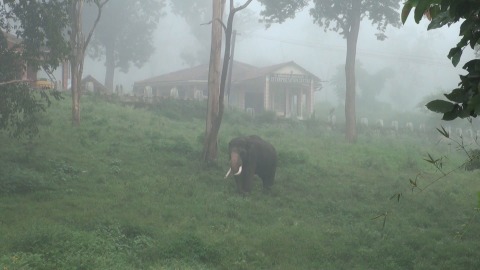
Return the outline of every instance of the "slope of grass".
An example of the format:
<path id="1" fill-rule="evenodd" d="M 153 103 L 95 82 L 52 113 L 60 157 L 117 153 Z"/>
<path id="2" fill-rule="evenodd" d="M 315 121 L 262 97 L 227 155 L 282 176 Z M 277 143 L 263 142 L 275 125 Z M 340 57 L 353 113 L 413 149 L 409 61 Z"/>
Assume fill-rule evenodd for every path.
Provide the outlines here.
<path id="1" fill-rule="evenodd" d="M 220 132 L 219 145 L 221 151 L 217 164 L 206 165 L 200 160 L 204 127 L 205 105 L 193 102 L 166 101 L 158 106 L 144 109 L 135 109 L 85 96 L 82 101 L 82 126 L 74 129 L 70 124 L 70 105 L 68 99 L 55 104 L 42 119 L 40 136 L 30 142 L 14 140 L 0 134 L 0 268 L 5 269 L 354 269 L 479 269 L 479 220 L 473 209 L 477 204 L 479 172 L 459 170 L 421 192 L 410 192 L 409 181 L 422 171 L 427 177 L 418 180 L 421 187 L 435 179 L 439 174 L 423 159 L 428 152 L 435 156 L 448 155 L 443 169 L 448 170 L 462 161 L 463 155 L 438 146 L 424 139 L 406 136 L 361 137 L 355 145 L 345 143 L 342 134 L 327 130 L 316 122 L 272 121 L 268 115 L 255 119 L 234 110 L 228 110 Z M 256 181 L 254 191 L 247 198 L 237 195 L 232 179 L 222 179 L 228 167 L 226 145 L 233 136 L 257 134 L 272 142 L 277 148 L 279 159 L 277 179 L 271 194 L 262 194 L 260 181 Z M 399 192 L 403 193 L 400 202 L 389 197 Z M 374 218 L 382 214 L 387 216 L 385 225 L 383 217 Z"/>

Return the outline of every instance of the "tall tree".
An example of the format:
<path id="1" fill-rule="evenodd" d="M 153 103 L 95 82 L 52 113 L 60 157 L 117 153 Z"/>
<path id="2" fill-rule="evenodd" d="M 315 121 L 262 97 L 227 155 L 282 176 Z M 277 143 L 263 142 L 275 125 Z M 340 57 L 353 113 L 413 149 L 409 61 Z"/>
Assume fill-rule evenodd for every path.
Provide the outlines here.
<path id="1" fill-rule="evenodd" d="M 38 119 L 39 113 L 45 110 L 50 105 L 52 96 L 57 99 L 62 97 L 55 91 L 50 94 L 43 91 L 32 91 L 31 82 L 21 76 L 27 72 L 36 73 L 40 68 L 52 76 L 51 71 L 55 69 L 68 53 L 68 45 L 62 34 L 68 23 L 67 15 L 63 4 L 56 1 L 3 1 L 0 5 L 0 130 L 7 130 L 13 137 L 32 136 L 38 134 Z"/>
<path id="2" fill-rule="evenodd" d="M 205 26 L 205 22 L 209 21 L 212 16 L 211 0 L 187 0 L 179 1 L 171 0 L 170 2 L 172 11 L 177 15 L 184 18 L 186 22 L 189 26 L 192 34 L 197 40 L 198 42 L 197 46 L 198 50 L 193 52 L 190 50 L 182 52 L 181 56 L 187 65 L 193 66 L 199 63 L 207 63 L 209 54 L 208 53 L 210 45 L 210 39 L 209 28 Z M 256 30 L 261 26 L 254 11 L 247 8 L 237 15 L 234 22 L 234 27 L 239 33 L 243 33 Z"/>
<path id="3" fill-rule="evenodd" d="M 217 141 L 217 136 L 213 130 L 215 119 L 219 117 L 220 106 L 219 91 L 220 83 L 219 79 L 221 74 L 220 66 L 222 46 L 222 21 L 225 4 L 225 0 L 212 0 L 212 10 L 211 45 L 209 69 L 208 80 L 208 102 L 206 120 L 205 143 L 204 141 L 203 159 L 208 162 L 216 160 L 218 150 Z"/>
<path id="4" fill-rule="evenodd" d="M 230 0 L 230 8 L 226 26 L 221 20 L 225 3 L 225 0 L 213 0 L 212 32 L 212 39 L 209 78 L 208 87 L 209 85 L 208 107 L 207 111 L 205 139 L 203 157 L 206 162 L 211 162 L 217 159 L 218 151 L 218 135 L 224 111 L 224 101 L 227 75 L 229 64 L 231 64 L 230 54 L 234 17 L 237 12 L 246 8 L 253 0 L 248 0 L 242 5 L 238 7 L 234 7 L 233 0 Z M 223 27 L 225 31 L 225 45 L 222 69 L 220 74 L 220 61 L 222 37 L 221 32 Z M 218 81 L 218 77 L 221 73 L 220 81 Z"/>
<path id="5" fill-rule="evenodd" d="M 388 80 L 394 76 L 394 69 L 387 67 L 381 69 L 371 74 L 361 62 L 357 62 L 355 72 L 358 76 L 357 85 L 361 92 L 358 99 L 358 105 L 364 110 L 377 110 L 379 102 L 377 99 L 379 95 L 385 87 Z M 334 91 L 338 96 L 339 100 L 345 101 L 345 88 L 345 70 L 343 65 L 337 68 L 337 71 L 334 75 L 331 80 Z"/>
<path id="6" fill-rule="evenodd" d="M 71 54 L 69 58 L 71 69 L 71 80 L 72 102 L 72 123 L 75 127 L 80 125 L 80 107 L 81 83 L 85 54 L 86 49 L 92 37 L 94 31 L 101 17 L 103 6 L 110 0 L 92 0 L 88 3 L 93 3 L 97 8 L 98 12 L 93 25 L 85 38 L 83 31 L 82 20 L 84 4 L 85 0 L 72 0 L 69 2 L 70 28 L 70 40 Z"/>
<path id="7" fill-rule="evenodd" d="M 144 0 L 140 1 L 122 0 L 114 0 L 105 5 L 102 19 L 99 23 L 93 35 L 92 41 L 88 51 L 92 58 L 105 61 L 106 72 L 105 77 L 105 87 L 111 92 L 114 86 L 114 75 L 117 68 L 123 72 L 127 72 L 132 64 L 139 68 L 143 66 L 154 52 L 153 39 L 153 33 L 156 28 L 163 9 L 165 5 L 165 0 Z M 96 8 L 89 8 L 85 10 L 85 22 L 92 22 L 97 14 Z"/>
<path id="8" fill-rule="evenodd" d="M 184 51 L 181 56 L 187 65 L 192 66 L 199 63 L 199 62 L 204 63 L 208 60 L 208 52 L 210 43 L 212 38 L 209 33 L 210 29 L 204 26 L 205 22 L 207 22 L 214 16 L 211 11 L 216 12 L 212 8 L 212 0 L 187 0 L 179 1 L 171 0 L 170 3 L 173 13 L 184 18 L 186 22 L 189 26 L 193 35 L 198 41 L 198 52 L 188 51 Z"/>
<path id="9" fill-rule="evenodd" d="M 313 18 L 314 22 L 325 30 L 338 32 L 347 42 L 347 49 L 345 66 L 346 84 L 346 100 L 345 104 L 346 126 L 346 139 L 351 142 L 355 142 L 357 136 L 356 132 L 355 93 L 355 67 L 357 43 L 360 27 L 361 20 L 366 18 L 376 25 L 379 32 L 376 35 L 378 40 L 382 40 L 386 38 L 384 33 L 388 25 L 392 25 L 396 27 L 400 26 L 398 10 L 399 6 L 399 0 L 314 0 L 310 1 L 306 0 L 287 0 L 283 1 L 271 0 L 258 0 L 266 7 L 261 13 L 264 17 L 268 27 L 272 23 L 281 23 L 290 18 L 294 18 L 296 13 L 312 2 L 315 4 L 310 10 L 310 14 Z"/>
<path id="10" fill-rule="evenodd" d="M 480 2 L 468 0 L 409 0 L 405 2 L 402 12 L 402 22 L 406 21 L 412 9 L 414 9 L 414 18 L 417 23 L 425 16 L 431 21 L 428 26 L 428 30 L 435 29 L 461 22 L 460 31 L 460 41 L 449 51 L 448 56 L 454 66 L 457 66 L 466 47 L 469 46 L 473 49 L 480 44 L 480 22 L 479 18 L 480 10 Z M 459 86 L 449 93 L 444 95 L 449 101 L 437 99 L 426 104 L 427 108 L 434 112 L 443 113 L 443 120 L 453 120 L 457 118 L 464 118 L 477 117 L 480 113 L 480 92 L 479 88 L 480 82 L 480 59 L 474 59 L 467 62 L 463 67 L 468 74 L 460 76 Z"/>

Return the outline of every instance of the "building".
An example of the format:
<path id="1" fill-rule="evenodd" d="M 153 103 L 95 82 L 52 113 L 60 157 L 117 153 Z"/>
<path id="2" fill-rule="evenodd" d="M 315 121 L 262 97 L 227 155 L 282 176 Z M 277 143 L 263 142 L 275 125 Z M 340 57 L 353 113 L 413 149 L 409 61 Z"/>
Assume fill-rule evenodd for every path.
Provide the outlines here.
<path id="1" fill-rule="evenodd" d="M 301 119 L 310 117 L 313 112 L 314 92 L 321 89 L 320 79 L 316 76 L 292 61 L 275 65 L 260 68 L 240 62 L 234 60 L 231 77 L 231 87 L 227 84 L 225 95 L 227 105 L 243 109 L 253 114 L 265 111 L 274 111 L 278 116 L 287 118 L 296 117 Z M 171 98 L 203 100 L 208 96 L 208 76 L 209 64 L 199 66 L 178 71 L 135 82 L 133 91 L 135 96 L 150 100 Z"/>
<path id="2" fill-rule="evenodd" d="M 22 40 L 14 35 L 10 33 L 2 31 L 1 32 L 1 33 L 4 37 L 7 43 L 7 49 L 10 50 L 14 51 L 18 53 L 22 53 L 23 50 L 22 45 Z M 34 86 L 34 84 L 37 80 L 37 70 L 36 70 L 26 63 L 22 63 L 25 67 L 26 68 L 20 70 L 22 71 L 18 74 L 17 74 L 15 79 L 18 80 L 28 81 L 31 82 L 32 86 Z"/>
<path id="3" fill-rule="evenodd" d="M 16 79 L 30 82 L 31 86 L 35 88 L 40 88 L 45 89 L 45 79 L 47 82 L 49 89 L 51 85 L 55 85 L 55 82 L 48 81 L 44 78 L 38 78 L 38 68 L 34 67 L 27 62 L 26 62 L 22 64 L 24 67 L 18 75 L 17 73 Z M 8 32 L 0 30 L 7 43 L 7 49 L 14 51 L 18 53 L 22 53 L 23 51 L 22 39 Z M 68 85 L 69 73 L 69 68 L 68 61 L 64 61 L 61 66 L 62 72 L 62 76 L 61 87 L 57 87 L 57 89 L 66 90 Z M 42 48 L 42 52 L 48 54 L 48 48 Z"/>
<path id="4" fill-rule="evenodd" d="M 82 94 L 95 94 L 106 95 L 108 92 L 105 86 L 97 80 L 92 76 L 90 75 L 86 75 L 81 81 L 81 88 Z"/>

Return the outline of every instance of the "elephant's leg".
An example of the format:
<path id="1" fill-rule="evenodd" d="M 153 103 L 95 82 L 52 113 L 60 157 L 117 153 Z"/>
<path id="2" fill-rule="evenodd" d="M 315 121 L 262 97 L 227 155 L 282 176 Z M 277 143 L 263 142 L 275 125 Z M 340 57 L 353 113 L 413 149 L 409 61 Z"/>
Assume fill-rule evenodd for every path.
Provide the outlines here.
<path id="1" fill-rule="evenodd" d="M 274 182 L 275 176 L 275 170 L 268 172 L 261 176 L 263 184 L 263 189 L 266 191 L 270 190 Z"/>
<path id="2" fill-rule="evenodd" d="M 253 180 L 255 172 L 255 168 L 247 168 L 247 171 L 246 169 L 244 177 L 243 182 L 243 191 L 247 193 L 251 192 L 253 185 Z"/>
<path id="3" fill-rule="evenodd" d="M 235 176 L 235 180 L 237 188 L 237 191 L 240 193 L 244 193 L 243 189 L 244 189 L 243 187 L 244 179 L 243 175 L 239 175 L 241 176 Z"/>
<path id="4" fill-rule="evenodd" d="M 251 176 L 246 176 L 243 182 L 243 191 L 247 193 L 251 192 L 253 184 L 253 175 Z"/>
<path id="5" fill-rule="evenodd" d="M 263 180 L 262 178 L 263 186 L 263 190 L 265 191 L 269 191 L 273 184 L 273 178 L 264 178 Z"/>

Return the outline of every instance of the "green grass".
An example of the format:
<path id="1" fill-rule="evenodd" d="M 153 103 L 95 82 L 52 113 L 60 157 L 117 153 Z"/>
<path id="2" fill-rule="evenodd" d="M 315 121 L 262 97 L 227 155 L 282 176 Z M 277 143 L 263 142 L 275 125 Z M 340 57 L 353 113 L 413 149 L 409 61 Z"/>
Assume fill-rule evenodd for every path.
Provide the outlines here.
<path id="1" fill-rule="evenodd" d="M 206 165 L 201 161 L 202 143 L 206 105 L 193 102 L 164 102 L 157 107 L 136 109 L 85 96 L 82 100 L 82 125 L 78 128 L 71 127 L 69 99 L 55 103 L 41 121 L 40 136 L 29 142 L 14 140 L 0 133 L 0 269 L 480 269 L 479 220 L 473 209 L 478 206 L 479 172 L 459 170 L 421 192 L 411 192 L 409 182 L 422 172 L 418 180 L 421 188 L 440 176 L 424 159 L 427 152 L 436 157 L 447 155 L 443 169 L 448 171 L 463 161 L 463 155 L 422 138 L 403 136 L 397 138 L 360 136 L 357 144 L 347 144 L 340 133 L 328 130 L 317 122 L 273 121 L 268 115 L 254 119 L 235 110 L 227 110 L 220 133 L 218 163 Z M 270 194 L 263 194 L 258 178 L 252 193 L 245 198 L 237 194 L 232 179 L 222 179 L 228 167 L 226 150 L 228 141 L 236 135 L 258 134 L 276 145 L 279 157 L 279 166 L 275 186 Z M 400 202 L 389 198 L 400 191 L 402 195 Z M 385 227 L 383 217 L 374 218 L 387 212 Z"/>

